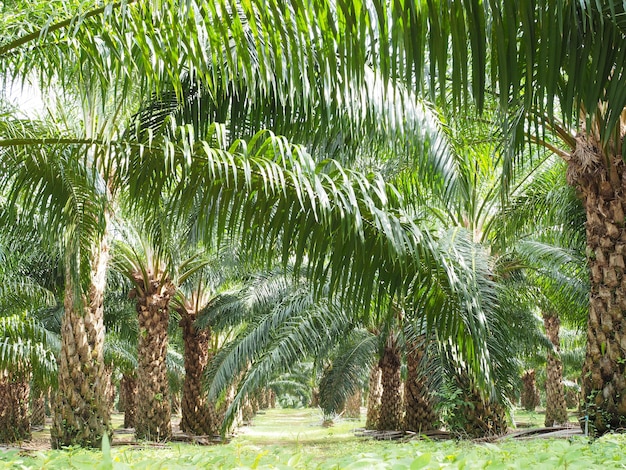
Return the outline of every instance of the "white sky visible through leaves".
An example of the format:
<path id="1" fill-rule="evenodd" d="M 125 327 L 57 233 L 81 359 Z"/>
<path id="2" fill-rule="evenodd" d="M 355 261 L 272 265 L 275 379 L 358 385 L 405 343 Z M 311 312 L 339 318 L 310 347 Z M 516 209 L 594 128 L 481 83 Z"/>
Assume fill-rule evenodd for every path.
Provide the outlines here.
<path id="1" fill-rule="evenodd" d="M 28 82 L 21 83 L 15 82 L 13 83 L 7 82 L 2 85 L 2 93 L 8 102 L 19 109 L 21 114 L 25 117 L 34 117 L 42 114 L 46 111 L 46 107 L 40 89 L 32 85 Z"/>

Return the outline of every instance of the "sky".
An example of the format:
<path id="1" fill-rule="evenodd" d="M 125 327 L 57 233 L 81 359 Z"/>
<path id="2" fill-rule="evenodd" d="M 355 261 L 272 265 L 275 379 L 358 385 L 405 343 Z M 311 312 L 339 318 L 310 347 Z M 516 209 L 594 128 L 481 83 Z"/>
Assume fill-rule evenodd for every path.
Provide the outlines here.
<path id="1" fill-rule="evenodd" d="M 38 87 L 35 87 L 28 83 L 24 83 L 22 87 L 20 83 L 6 83 L 1 89 L 8 102 L 17 107 L 25 117 L 34 117 L 43 114 L 47 109 L 40 91 Z"/>

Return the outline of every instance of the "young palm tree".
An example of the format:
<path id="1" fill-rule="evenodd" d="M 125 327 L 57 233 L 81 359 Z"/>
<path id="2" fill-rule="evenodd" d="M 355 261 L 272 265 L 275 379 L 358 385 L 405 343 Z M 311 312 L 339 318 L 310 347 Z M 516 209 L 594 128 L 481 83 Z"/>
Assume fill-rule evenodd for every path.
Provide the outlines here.
<path id="1" fill-rule="evenodd" d="M 199 328 L 196 323 L 200 312 L 207 312 L 213 307 L 220 307 L 219 297 L 228 283 L 229 271 L 236 272 L 235 259 L 227 254 L 225 250 L 221 250 L 217 255 L 199 261 L 203 269 L 198 270 L 180 286 L 172 302 L 174 308 L 180 316 L 179 323 L 182 329 L 184 348 L 185 374 L 182 402 L 181 430 L 195 435 L 210 435 L 219 434 L 219 425 L 214 402 L 208 400 L 204 392 L 203 379 L 207 367 L 214 353 L 212 346 L 210 327 Z"/>
<path id="2" fill-rule="evenodd" d="M 168 264 L 154 248 L 149 240 L 139 237 L 136 247 L 118 242 L 115 247 L 114 269 L 129 279 L 134 289 L 128 294 L 135 300 L 139 329 L 137 381 L 138 385 L 137 401 L 138 405 L 135 427 L 136 438 L 160 441 L 171 438 L 171 405 L 166 361 L 168 345 L 168 336 L 170 301 L 176 290 Z"/>

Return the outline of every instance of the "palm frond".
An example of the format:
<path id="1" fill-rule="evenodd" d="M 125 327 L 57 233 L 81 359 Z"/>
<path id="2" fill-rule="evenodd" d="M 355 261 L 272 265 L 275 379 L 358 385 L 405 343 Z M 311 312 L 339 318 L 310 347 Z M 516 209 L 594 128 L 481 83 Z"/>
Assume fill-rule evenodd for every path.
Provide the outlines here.
<path id="1" fill-rule="evenodd" d="M 368 374 L 372 364 L 375 360 L 379 341 L 377 337 L 364 330 L 355 330 L 340 342 L 339 346 L 333 355 L 331 369 L 324 374 L 319 386 L 320 406 L 325 416 L 330 416 L 339 412 L 343 406 L 347 398 L 362 386 L 364 379 Z"/>

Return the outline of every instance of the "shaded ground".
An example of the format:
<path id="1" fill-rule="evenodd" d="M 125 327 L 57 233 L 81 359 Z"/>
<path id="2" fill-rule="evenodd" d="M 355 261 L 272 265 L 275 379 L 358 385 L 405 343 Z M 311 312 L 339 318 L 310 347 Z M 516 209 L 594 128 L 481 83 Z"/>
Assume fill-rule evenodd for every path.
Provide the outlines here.
<path id="1" fill-rule="evenodd" d="M 311 447 L 313 453 L 328 454 L 334 455 L 344 451 L 363 447 L 366 440 L 355 435 L 355 431 L 364 427 L 365 409 L 360 420 L 346 419 L 337 419 L 333 427 L 322 427 L 322 413 L 316 409 L 273 409 L 259 414 L 250 425 L 238 429 L 233 442 L 243 445 L 249 445 L 257 449 L 273 445 L 300 450 L 305 446 Z M 525 430 L 543 428 L 544 412 L 540 410 L 533 412 L 517 410 L 512 414 L 517 427 L 509 429 L 509 434 L 518 435 Z M 32 440 L 21 444 L 19 448 L 25 450 L 50 450 L 50 419 L 43 430 L 34 430 Z M 133 429 L 127 430 L 123 428 L 123 413 L 112 413 L 112 423 L 114 431 L 113 445 L 131 444 L 134 440 Z M 565 437 L 578 433 L 578 420 L 576 412 L 570 411 L 570 424 L 572 432 L 560 433 Z M 173 430 L 178 433 L 180 416 L 173 416 Z M 550 437 L 559 437 L 558 433 Z M 0 447 L 6 449 L 7 445 Z"/>

